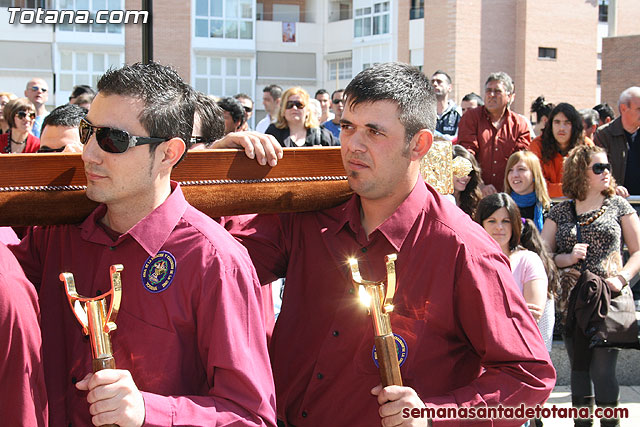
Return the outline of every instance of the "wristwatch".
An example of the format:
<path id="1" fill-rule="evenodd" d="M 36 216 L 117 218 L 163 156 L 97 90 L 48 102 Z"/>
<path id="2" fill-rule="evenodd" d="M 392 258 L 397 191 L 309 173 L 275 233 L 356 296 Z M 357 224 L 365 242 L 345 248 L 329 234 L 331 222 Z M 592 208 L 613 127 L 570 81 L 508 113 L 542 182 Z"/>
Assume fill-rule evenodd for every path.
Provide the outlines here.
<path id="1" fill-rule="evenodd" d="M 628 285 L 632 278 L 632 276 L 629 272 L 624 270 L 620 270 L 617 275 L 623 279 L 623 286 L 624 286 Z"/>

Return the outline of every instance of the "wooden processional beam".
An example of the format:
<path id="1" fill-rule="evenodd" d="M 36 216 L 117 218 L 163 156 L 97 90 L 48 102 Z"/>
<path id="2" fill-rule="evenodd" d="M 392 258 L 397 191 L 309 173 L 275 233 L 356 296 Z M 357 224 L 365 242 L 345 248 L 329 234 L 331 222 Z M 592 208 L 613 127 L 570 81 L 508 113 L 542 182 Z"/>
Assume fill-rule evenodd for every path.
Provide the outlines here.
<path id="1" fill-rule="evenodd" d="M 284 149 L 284 155 L 276 167 L 261 166 L 254 160 L 248 159 L 242 150 L 217 150 L 189 152 L 187 156 L 172 172 L 172 179 L 179 182 L 189 203 L 211 217 L 248 213 L 296 212 L 329 208 L 335 206 L 348 199 L 352 193 L 346 180 L 339 147 L 321 148 Z M 98 204 L 85 197 L 86 182 L 81 154 L 56 154 L 22 154 L 0 155 L 0 226 L 55 225 L 81 222 Z"/>

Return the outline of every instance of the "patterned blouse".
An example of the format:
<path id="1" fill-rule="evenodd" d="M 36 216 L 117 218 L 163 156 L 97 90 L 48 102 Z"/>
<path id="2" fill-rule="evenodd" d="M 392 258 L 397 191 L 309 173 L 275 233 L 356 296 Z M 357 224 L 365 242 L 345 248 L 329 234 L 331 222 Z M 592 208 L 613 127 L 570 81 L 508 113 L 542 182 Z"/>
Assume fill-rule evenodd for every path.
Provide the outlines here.
<path id="1" fill-rule="evenodd" d="M 632 206 L 622 197 L 615 195 L 607 198 L 603 201 L 604 213 L 588 225 L 581 226 L 581 243 L 588 243 L 587 256 L 584 262 L 591 272 L 605 278 L 613 276 L 623 267 L 621 254 L 623 246 L 622 235 L 621 217 L 636 212 Z M 564 201 L 552 207 L 547 217 L 557 223 L 556 242 L 556 253 L 561 254 L 571 253 L 577 241 L 576 234 L 576 225 L 572 207 L 573 201 Z M 579 222 L 584 222 L 595 216 L 600 209 L 596 209 L 577 216 Z M 582 262 L 573 266 L 578 269 L 582 269 Z"/>

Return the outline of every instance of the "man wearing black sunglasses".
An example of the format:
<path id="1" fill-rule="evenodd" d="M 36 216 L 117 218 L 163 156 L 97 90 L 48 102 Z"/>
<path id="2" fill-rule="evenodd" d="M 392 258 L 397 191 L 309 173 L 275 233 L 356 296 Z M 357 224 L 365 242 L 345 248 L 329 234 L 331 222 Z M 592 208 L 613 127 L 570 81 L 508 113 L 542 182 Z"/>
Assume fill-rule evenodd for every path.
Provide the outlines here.
<path id="1" fill-rule="evenodd" d="M 32 129 L 32 133 L 39 138 L 42 125 L 44 119 L 48 113 L 45 106 L 49 96 L 47 83 L 42 78 L 31 78 L 28 82 L 25 89 L 24 94 L 35 106 L 36 117 Z"/>
<path id="2" fill-rule="evenodd" d="M 98 93 L 79 127 L 89 198 L 102 204 L 80 224 L 33 229 L 13 251 L 39 292 L 42 315 L 43 349 L 51 425 L 95 425 L 114 424 L 125 426 L 156 425 L 227 425 L 243 423 L 268 426 L 275 424 L 274 391 L 260 302 L 261 292 L 256 273 L 246 252 L 222 227 L 187 203 L 179 185 L 169 179 L 173 168 L 180 161 L 192 136 L 196 94 L 172 69 L 154 63 L 133 65 L 105 72 L 98 83 Z M 65 299 L 58 275 L 62 272 L 73 272 L 78 293 L 87 296 L 101 295 L 110 289 L 109 266 L 122 263 L 122 303 L 111 338 L 117 369 L 108 369 L 93 373 L 89 347 Z"/>
<path id="3" fill-rule="evenodd" d="M 76 105 L 70 104 L 65 104 L 54 109 L 44 120 L 42 125 L 40 143 L 39 153 L 63 152 L 67 145 L 77 146 L 80 145 L 80 139 L 78 129 L 81 119 L 86 115 L 87 110 Z"/>

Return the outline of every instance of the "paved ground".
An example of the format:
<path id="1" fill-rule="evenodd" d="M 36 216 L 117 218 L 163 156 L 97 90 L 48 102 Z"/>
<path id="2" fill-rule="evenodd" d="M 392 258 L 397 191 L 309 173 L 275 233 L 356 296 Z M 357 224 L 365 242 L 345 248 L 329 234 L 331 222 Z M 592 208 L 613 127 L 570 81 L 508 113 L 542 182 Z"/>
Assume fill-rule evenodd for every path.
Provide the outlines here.
<path id="1" fill-rule="evenodd" d="M 640 386 L 623 386 L 621 389 L 621 407 L 629 408 L 629 419 L 621 419 L 621 427 L 636 427 L 640 426 Z M 571 407 L 571 398 L 569 386 L 556 386 L 550 398 L 545 406 L 555 405 L 558 407 Z M 545 427 L 569 427 L 573 426 L 573 421 L 569 419 L 550 418 L 543 420 Z M 595 420 L 594 427 L 598 427 L 599 423 Z"/>

